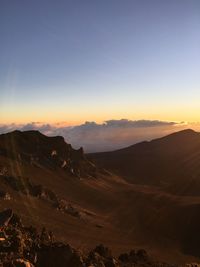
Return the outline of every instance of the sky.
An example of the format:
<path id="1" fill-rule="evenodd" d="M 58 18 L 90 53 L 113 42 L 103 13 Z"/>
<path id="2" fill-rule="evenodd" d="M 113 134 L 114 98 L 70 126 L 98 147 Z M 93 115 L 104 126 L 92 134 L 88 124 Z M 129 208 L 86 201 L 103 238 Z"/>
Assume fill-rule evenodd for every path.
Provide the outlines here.
<path id="1" fill-rule="evenodd" d="M 73 125 L 82 124 L 86 121 L 94 121 L 100 123 L 107 120 L 116 119 L 140 120 L 187 121 L 191 122 L 199 121 L 200 109 L 200 0 L 195 0 L 60 0 L 0 0 L 0 124 L 37 122 L 48 123 L 59 123 L 67 125 Z"/>

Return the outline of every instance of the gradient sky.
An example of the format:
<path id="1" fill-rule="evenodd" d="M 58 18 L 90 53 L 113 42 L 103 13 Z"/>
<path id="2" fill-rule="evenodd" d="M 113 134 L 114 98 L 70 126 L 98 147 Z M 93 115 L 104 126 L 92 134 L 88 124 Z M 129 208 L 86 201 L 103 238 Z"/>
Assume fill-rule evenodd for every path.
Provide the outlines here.
<path id="1" fill-rule="evenodd" d="M 0 123 L 22 123 L 31 121 L 54 122 L 63 122 L 74 124 L 88 120 L 101 121 L 114 118 L 171 120 L 178 121 L 198 121 L 200 116 L 200 0 L 94 0 L 47 0 L 0 0 Z"/>

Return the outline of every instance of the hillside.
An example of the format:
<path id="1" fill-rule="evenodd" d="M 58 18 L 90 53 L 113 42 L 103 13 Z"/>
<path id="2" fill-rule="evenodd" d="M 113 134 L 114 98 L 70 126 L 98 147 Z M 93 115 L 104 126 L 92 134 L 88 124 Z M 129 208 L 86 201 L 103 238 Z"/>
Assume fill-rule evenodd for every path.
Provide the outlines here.
<path id="1" fill-rule="evenodd" d="M 138 183 L 140 177 L 135 184 L 133 179 L 130 183 L 122 178 L 126 177 L 118 165 L 118 169 L 123 173 L 122 177 L 110 173 L 88 160 L 82 149 L 75 150 L 60 137 L 47 137 L 36 131 L 21 132 L 16 131 L 0 136 L 0 189 L 0 210 L 10 208 L 21 217 L 26 225 L 32 225 L 41 230 L 43 226 L 52 230 L 57 240 L 69 243 L 76 248 L 87 251 L 102 243 L 111 248 L 115 256 L 132 249 L 144 248 L 153 256 L 160 260 L 175 263 L 182 263 L 196 261 L 200 258 L 199 242 L 200 238 L 198 231 L 200 220 L 199 212 L 200 208 L 200 196 L 177 195 L 155 183 Z M 146 159 L 153 160 L 149 155 L 149 144 L 153 152 L 165 149 L 165 157 L 177 153 L 169 150 L 170 139 L 176 137 L 175 145 L 179 143 L 179 134 L 177 134 L 165 138 L 146 143 L 139 144 L 130 148 L 111 153 L 95 154 L 95 161 L 106 168 L 109 167 L 98 159 L 99 155 L 108 155 L 107 160 L 111 160 L 114 153 L 124 155 L 121 159 L 128 158 L 132 159 L 132 150 L 135 158 L 137 153 L 146 153 Z M 190 131 L 189 132 L 194 138 L 193 148 L 187 144 L 184 152 L 195 150 L 199 135 Z M 187 131 L 179 133 L 182 136 L 188 135 Z M 126 167 L 132 171 L 131 164 Z M 152 178 L 150 174 L 148 179 Z"/>
<path id="2" fill-rule="evenodd" d="M 123 177 L 128 181 L 132 183 L 161 186 L 178 194 L 199 195 L 200 189 L 200 134 L 192 130 L 188 129 L 168 135 L 162 138 L 156 139 L 149 142 L 143 142 L 117 151 L 91 154 L 87 157 L 91 159 L 97 164 Z"/>

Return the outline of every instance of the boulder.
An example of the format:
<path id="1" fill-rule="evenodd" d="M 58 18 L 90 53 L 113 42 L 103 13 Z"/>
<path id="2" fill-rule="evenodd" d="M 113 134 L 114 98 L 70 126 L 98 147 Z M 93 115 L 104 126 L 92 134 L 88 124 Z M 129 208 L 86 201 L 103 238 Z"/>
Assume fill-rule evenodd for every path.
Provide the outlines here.
<path id="1" fill-rule="evenodd" d="M 124 253 L 120 255 L 118 259 L 122 262 L 125 263 L 129 261 L 129 254 L 128 253 Z"/>
<path id="2" fill-rule="evenodd" d="M 17 259 L 15 260 L 13 265 L 15 266 L 13 267 L 34 267 L 33 264 L 32 265 L 29 261 L 22 259 Z"/>
<path id="3" fill-rule="evenodd" d="M 107 258 L 104 263 L 105 265 L 105 267 L 118 267 L 119 265 L 117 261 L 118 260 L 114 260 L 116 259 L 112 257 L 108 258 Z"/>
<path id="4" fill-rule="evenodd" d="M 108 258 L 112 256 L 111 250 L 103 245 L 101 244 L 97 246 L 96 247 L 94 250 L 94 252 L 96 252 L 101 256 L 105 258 Z"/>
<path id="5" fill-rule="evenodd" d="M 65 245 L 61 243 L 54 243 L 56 244 L 52 244 L 52 246 L 44 246 L 39 250 L 38 255 L 37 265 L 39 266 L 46 267 L 65 267 L 69 266 L 72 267 L 69 264 L 71 260 L 78 261 L 77 258 L 75 258 L 73 259 L 74 255 L 74 251 L 72 247 L 69 245 Z M 55 264 L 56 262 L 56 266 Z"/>
<path id="6" fill-rule="evenodd" d="M 3 226 L 7 226 L 13 215 L 13 211 L 10 209 L 6 209 L 8 210 L 5 210 L 1 212 L 0 213 L 0 228 L 5 227 Z"/>

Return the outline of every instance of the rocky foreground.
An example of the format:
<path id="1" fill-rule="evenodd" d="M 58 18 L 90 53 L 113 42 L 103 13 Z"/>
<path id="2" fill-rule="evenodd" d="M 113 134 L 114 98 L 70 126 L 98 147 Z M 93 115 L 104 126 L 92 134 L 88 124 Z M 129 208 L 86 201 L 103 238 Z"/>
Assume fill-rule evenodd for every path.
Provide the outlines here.
<path id="1" fill-rule="evenodd" d="M 44 228 L 39 231 L 35 228 L 31 226 L 27 227 L 22 224 L 21 218 L 12 212 L 14 211 L 10 210 L 5 210 L 0 213 L 0 266 L 7 267 L 75 267 L 111 267 L 124 266 L 122 267 L 141 266 L 145 267 L 150 266 L 167 267 L 172 265 L 156 262 L 148 255 L 146 251 L 142 249 L 138 250 L 132 250 L 128 253 L 121 254 L 118 259 L 112 256 L 111 250 L 102 245 L 99 245 L 91 251 L 87 253 L 84 253 L 73 248 L 68 244 L 61 243 L 56 241 L 52 232 L 48 231 Z"/>

